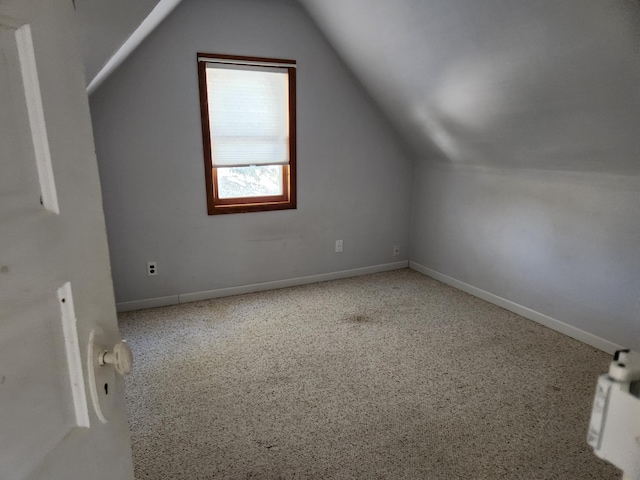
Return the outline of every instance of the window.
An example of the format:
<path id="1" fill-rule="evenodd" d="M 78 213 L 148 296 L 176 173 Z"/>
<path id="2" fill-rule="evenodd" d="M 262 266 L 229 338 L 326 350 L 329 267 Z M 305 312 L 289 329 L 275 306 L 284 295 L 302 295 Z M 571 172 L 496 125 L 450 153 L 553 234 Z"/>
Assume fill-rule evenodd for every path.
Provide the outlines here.
<path id="1" fill-rule="evenodd" d="M 250 212 L 296 208 L 296 172 L 295 61 L 278 59 L 207 54 L 198 53 L 198 69 L 208 214 L 219 214 Z"/>

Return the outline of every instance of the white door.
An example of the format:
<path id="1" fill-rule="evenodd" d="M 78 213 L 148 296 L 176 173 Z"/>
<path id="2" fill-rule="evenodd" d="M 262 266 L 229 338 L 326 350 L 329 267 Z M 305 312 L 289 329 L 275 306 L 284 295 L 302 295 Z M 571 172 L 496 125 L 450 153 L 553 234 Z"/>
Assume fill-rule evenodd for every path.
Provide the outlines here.
<path id="1" fill-rule="evenodd" d="M 85 81 L 73 26 L 74 7 L 71 0 L 0 0 L 0 479 L 128 480 L 133 478 L 129 433 L 126 418 L 122 379 L 110 365 L 99 366 L 97 354 L 119 342 L 97 165 L 94 150 Z M 97 342 L 89 355 L 90 336 Z"/>

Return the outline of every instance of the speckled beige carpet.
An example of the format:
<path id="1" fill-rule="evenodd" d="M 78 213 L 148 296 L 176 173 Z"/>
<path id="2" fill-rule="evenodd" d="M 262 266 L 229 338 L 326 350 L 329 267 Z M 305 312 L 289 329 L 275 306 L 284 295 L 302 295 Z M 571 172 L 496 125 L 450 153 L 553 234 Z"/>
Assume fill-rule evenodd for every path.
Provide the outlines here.
<path id="1" fill-rule="evenodd" d="M 619 471 L 595 457 L 584 442 L 597 375 L 607 369 L 609 355 L 408 269 L 331 282 L 121 314 L 121 332 L 135 350 L 135 370 L 126 382 L 136 479 L 546 479 L 619 479 Z"/>

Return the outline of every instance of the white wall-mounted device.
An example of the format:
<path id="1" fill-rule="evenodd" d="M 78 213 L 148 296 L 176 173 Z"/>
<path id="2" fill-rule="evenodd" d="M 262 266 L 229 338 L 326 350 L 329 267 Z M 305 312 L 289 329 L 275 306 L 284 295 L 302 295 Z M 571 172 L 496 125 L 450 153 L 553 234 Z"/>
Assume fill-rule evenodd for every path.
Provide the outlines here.
<path id="1" fill-rule="evenodd" d="M 597 456 L 608 461 L 624 471 L 623 479 L 634 480 L 640 480 L 640 353 L 627 350 L 619 350 L 610 365 L 608 374 L 599 377 L 596 390 L 587 440 Z"/>

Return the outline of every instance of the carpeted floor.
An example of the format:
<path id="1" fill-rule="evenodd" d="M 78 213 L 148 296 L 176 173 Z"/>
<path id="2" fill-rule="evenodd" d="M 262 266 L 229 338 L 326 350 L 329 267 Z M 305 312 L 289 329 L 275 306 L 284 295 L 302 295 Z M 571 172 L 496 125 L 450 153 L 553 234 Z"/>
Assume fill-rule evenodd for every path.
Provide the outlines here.
<path id="1" fill-rule="evenodd" d="M 404 270 L 279 290 L 120 314 L 121 335 L 129 341 L 135 356 L 135 370 L 126 383 L 136 477 L 140 479 L 534 479 L 619 479 L 620 472 L 596 458 L 584 442 L 597 376 L 607 370 L 609 355 L 411 270 Z"/>

